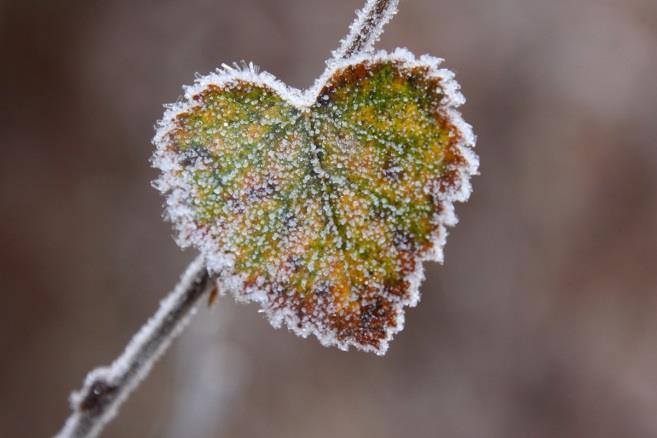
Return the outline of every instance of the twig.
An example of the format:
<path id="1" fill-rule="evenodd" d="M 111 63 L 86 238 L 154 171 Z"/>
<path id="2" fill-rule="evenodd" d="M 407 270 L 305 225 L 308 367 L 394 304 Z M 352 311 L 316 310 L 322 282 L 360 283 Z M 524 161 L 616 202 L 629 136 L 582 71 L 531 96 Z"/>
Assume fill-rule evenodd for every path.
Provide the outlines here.
<path id="1" fill-rule="evenodd" d="M 399 0 L 367 0 L 366 4 L 361 10 L 357 11 L 357 17 L 351 25 L 348 35 L 342 40 L 339 48 L 333 52 L 333 59 L 344 59 L 358 53 L 371 51 L 382 33 L 384 25 L 395 15 L 398 9 Z"/>
<path id="2" fill-rule="evenodd" d="M 88 374 L 81 390 L 73 393 L 70 399 L 73 412 L 56 438 L 77 438 L 97 436 L 105 425 L 116 415 L 120 406 L 148 373 L 153 365 L 183 328 L 193 313 L 197 302 L 210 290 L 213 283 L 205 267 L 204 258 L 198 257 L 187 269 L 176 288 L 162 301 L 156 313 L 139 331 L 131 340 L 121 355 L 108 367 L 97 368 Z"/>
<path id="3" fill-rule="evenodd" d="M 97 436 L 108 422 L 116 416 L 119 408 L 129 395 L 147 375 L 155 362 L 164 352 L 171 342 L 181 331 L 192 314 L 199 299 L 209 291 L 213 283 L 211 276 L 207 272 L 203 258 L 199 257 L 190 265 L 177 286 L 161 303 L 156 313 L 139 331 L 132 339 L 123 352 L 109 367 L 101 367 L 90 372 L 85 379 L 82 389 L 72 394 L 70 400 L 73 412 L 55 438 L 88 438 Z M 350 27 L 349 34 L 342 40 L 340 48 L 333 52 L 333 59 L 343 59 L 357 53 L 371 51 L 382 32 L 384 26 L 396 12 L 399 0 L 367 0 L 363 9 L 359 10 L 356 18 Z"/>

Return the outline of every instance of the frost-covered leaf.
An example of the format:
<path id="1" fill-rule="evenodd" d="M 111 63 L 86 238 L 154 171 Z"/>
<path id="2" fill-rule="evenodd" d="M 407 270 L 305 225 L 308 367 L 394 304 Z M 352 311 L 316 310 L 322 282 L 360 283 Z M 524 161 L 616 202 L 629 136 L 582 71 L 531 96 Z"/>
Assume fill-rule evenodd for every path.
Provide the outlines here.
<path id="1" fill-rule="evenodd" d="M 167 214 L 177 227 L 179 244 L 197 246 L 207 258 L 208 268 L 219 275 L 221 292 L 229 290 L 239 299 L 260 302 L 275 327 L 283 323 L 302 336 L 314 333 L 324 345 L 353 346 L 383 354 L 392 335 L 403 327 L 403 306 L 416 304 L 423 260 L 441 260 L 446 226 L 455 224 L 451 203 L 469 196 L 469 176 L 476 171 L 477 161 L 470 148 L 475 143 L 469 127 L 454 109 L 463 100 L 449 70 L 438 69 L 439 60 L 425 56 L 418 59 L 400 48 L 392 54 L 381 52 L 333 62 L 314 87 L 304 92 L 287 87 L 268 74 L 256 72 L 253 67 L 241 69 L 226 68 L 201 79 L 187 89 L 185 99 L 167 110 L 155 139 L 157 150 L 153 163 L 163 171 L 157 186 L 167 194 Z"/>

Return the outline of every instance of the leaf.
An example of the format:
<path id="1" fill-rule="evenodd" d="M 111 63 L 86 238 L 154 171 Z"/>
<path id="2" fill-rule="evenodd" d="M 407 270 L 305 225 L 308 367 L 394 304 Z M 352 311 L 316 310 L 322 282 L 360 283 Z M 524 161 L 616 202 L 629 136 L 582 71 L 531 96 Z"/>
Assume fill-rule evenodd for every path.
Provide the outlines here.
<path id="1" fill-rule="evenodd" d="M 207 258 L 208 268 L 219 275 L 221 292 L 229 290 L 240 300 L 260 302 L 275 327 L 284 323 L 299 335 L 315 334 L 324 345 L 353 346 L 383 355 L 393 334 L 403 328 L 403 306 L 417 304 L 424 260 L 441 260 L 446 226 L 456 223 L 451 202 L 469 197 L 469 176 L 476 172 L 477 160 L 470 148 L 475 143 L 469 127 L 454 109 L 464 101 L 449 71 L 438 69 L 439 60 L 425 56 L 418 60 L 401 48 L 391 54 L 362 55 L 332 64 L 312 88 L 304 92 L 287 87 L 269 75 L 251 68 L 222 70 L 203 78 L 186 90 L 186 99 L 168 109 L 157 132 L 154 165 L 163 171 L 157 185 L 167 196 L 167 214 L 176 226 L 180 245 L 198 247 Z"/>

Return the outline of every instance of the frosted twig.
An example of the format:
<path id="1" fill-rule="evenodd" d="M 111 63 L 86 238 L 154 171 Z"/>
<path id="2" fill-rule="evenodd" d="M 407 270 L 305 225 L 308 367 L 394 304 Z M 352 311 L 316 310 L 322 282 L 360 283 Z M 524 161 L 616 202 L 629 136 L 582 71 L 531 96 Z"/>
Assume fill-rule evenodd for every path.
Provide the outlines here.
<path id="1" fill-rule="evenodd" d="M 351 25 L 347 36 L 342 40 L 339 48 L 333 52 L 333 59 L 344 59 L 358 53 L 372 51 L 375 43 L 382 34 L 384 25 L 397 13 L 399 0 L 367 0 L 366 4 L 361 10 L 357 11 L 357 17 Z"/>
<path id="2" fill-rule="evenodd" d="M 162 301 L 156 313 L 139 331 L 131 340 L 121 355 L 108 367 L 97 368 L 88 374 L 81 389 L 73 393 L 70 398 L 71 407 L 73 412 L 55 438 L 77 438 L 97 436 L 103 428 L 117 413 L 120 406 L 148 373 L 155 362 L 164 352 L 172 341 L 181 331 L 194 311 L 196 304 L 209 290 L 214 283 L 207 271 L 203 257 L 199 256 L 187 269 L 175 289 Z"/>

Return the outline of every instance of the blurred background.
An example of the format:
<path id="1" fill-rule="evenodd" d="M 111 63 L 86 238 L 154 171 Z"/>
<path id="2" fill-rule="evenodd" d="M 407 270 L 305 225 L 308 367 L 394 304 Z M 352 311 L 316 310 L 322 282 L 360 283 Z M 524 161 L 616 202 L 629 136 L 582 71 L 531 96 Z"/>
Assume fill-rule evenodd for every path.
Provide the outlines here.
<path id="1" fill-rule="evenodd" d="M 475 128 L 482 165 L 471 201 L 457 208 L 461 222 L 450 234 L 444 266 L 428 264 L 421 305 L 408 311 L 406 329 L 397 336 L 385 358 L 353 351 L 346 353 L 272 329 L 254 305 L 238 305 L 223 297 L 213 309 L 205 307 L 106 431 L 105 437 L 464 437 L 657 437 L 657 3 L 653 0 L 494 0 L 402 0 L 400 13 L 388 27 L 379 48 L 405 46 L 417 54 L 429 53 L 446 58 L 469 99 L 462 113 Z M 4 304 L 0 308 L 0 437 L 46 437 L 57 431 L 68 413 L 67 397 L 92 367 L 110 362 L 150 314 L 195 254 L 177 249 L 169 225 L 161 220 L 162 198 L 149 184 L 157 175 L 148 165 L 154 123 L 197 72 L 207 73 L 223 62 L 251 60 L 293 86 L 306 87 L 322 72 L 324 60 L 345 32 L 362 0 L 190 0 L 186 1 L 0 0 L 0 282 Z"/>

